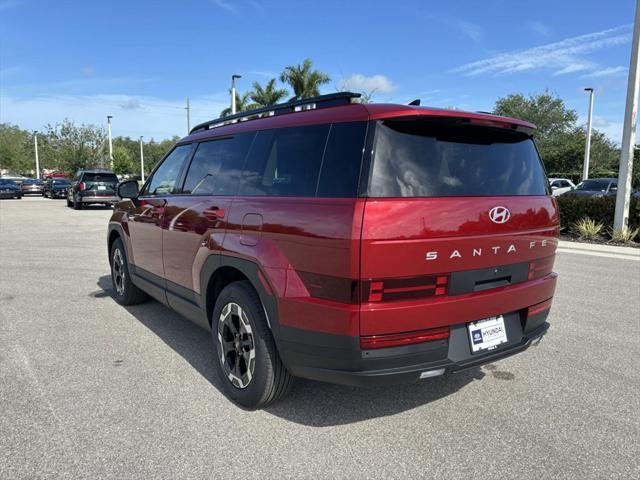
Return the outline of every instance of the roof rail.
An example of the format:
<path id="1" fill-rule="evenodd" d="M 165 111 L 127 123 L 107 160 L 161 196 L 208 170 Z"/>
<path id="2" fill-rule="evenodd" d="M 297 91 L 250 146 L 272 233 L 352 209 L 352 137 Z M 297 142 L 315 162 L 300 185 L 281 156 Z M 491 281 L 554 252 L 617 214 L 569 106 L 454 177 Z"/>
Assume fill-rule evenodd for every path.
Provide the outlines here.
<path id="1" fill-rule="evenodd" d="M 206 130 L 234 123 L 251 120 L 268 116 L 277 115 L 305 110 L 323 108 L 340 105 L 349 104 L 353 98 L 359 98 L 362 94 L 350 92 L 340 92 L 297 100 L 293 100 L 285 103 L 272 105 L 248 111 L 239 112 L 235 114 L 222 117 L 199 124 L 190 130 L 190 134 L 200 131 Z"/>

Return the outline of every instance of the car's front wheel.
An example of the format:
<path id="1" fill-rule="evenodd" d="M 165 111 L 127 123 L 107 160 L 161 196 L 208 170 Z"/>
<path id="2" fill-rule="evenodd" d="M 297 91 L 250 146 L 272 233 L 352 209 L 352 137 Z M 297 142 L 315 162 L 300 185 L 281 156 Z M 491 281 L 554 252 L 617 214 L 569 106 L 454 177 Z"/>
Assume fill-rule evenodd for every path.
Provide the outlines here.
<path id="1" fill-rule="evenodd" d="M 216 302 L 212 318 L 212 332 L 216 355 L 215 370 L 226 396 L 243 407 L 253 409 L 265 407 L 283 397 L 290 389 L 293 382 L 293 378 L 281 361 L 265 315 L 265 311 L 256 292 L 248 281 L 233 282 L 222 290 Z"/>
<path id="2" fill-rule="evenodd" d="M 122 241 L 119 237 L 114 242 L 111 248 L 110 257 L 112 283 L 115 292 L 114 296 L 117 302 L 125 306 L 138 304 L 144 302 L 147 298 L 147 294 L 133 284 L 129 273 L 127 259 Z"/>

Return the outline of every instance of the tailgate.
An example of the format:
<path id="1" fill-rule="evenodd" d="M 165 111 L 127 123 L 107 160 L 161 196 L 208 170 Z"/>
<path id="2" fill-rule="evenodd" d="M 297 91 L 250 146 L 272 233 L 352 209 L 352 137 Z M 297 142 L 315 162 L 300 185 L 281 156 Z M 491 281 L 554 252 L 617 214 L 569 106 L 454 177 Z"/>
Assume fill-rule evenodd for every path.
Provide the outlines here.
<path id="1" fill-rule="evenodd" d="M 522 197 L 369 199 L 365 206 L 361 252 L 362 307 L 361 320 L 361 335 L 368 335 L 411 331 L 470 321 L 519 309 L 544 301 L 552 296 L 555 283 L 544 282 L 544 277 L 552 270 L 558 232 L 555 202 L 551 196 Z M 490 212 L 497 207 L 508 210 L 509 220 L 504 223 L 496 223 L 490 219 Z"/>

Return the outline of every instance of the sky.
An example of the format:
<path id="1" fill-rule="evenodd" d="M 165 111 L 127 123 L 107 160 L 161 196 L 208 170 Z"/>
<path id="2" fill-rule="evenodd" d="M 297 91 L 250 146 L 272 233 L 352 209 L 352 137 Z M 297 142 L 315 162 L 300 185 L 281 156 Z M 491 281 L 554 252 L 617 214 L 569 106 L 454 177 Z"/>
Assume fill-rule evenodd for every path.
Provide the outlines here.
<path id="1" fill-rule="evenodd" d="M 66 118 L 79 123 L 106 124 L 106 115 L 113 115 L 113 134 L 157 140 L 187 133 L 185 102 L 188 97 L 192 105 L 191 125 L 217 117 L 229 102 L 230 76 L 240 74 L 239 91 L 248 90 L 254 81 L 263 83 L 279 75 L 283 68 L 311 57 L 315 67 L 329 74 L 332 80 L 321 92 L 329 93 L 344 89 L 373 91 L 374 102 L 407 103 L 419 97 L 424 105 L 491 112 L 497 99 L 512 93 L 536 94 L 548 89 L 561 97 L 586 122 L 588 100 L 584 87 L 595 87 L 594 127 L 606 133 L 615 143 L 621 140 L 635 1 L 629 0 L 600 1 L 596 0 L 450 0 L 382 1 L 222 0 L 90 1 L 0 0 L 0 121 L 37 131 Z"/>

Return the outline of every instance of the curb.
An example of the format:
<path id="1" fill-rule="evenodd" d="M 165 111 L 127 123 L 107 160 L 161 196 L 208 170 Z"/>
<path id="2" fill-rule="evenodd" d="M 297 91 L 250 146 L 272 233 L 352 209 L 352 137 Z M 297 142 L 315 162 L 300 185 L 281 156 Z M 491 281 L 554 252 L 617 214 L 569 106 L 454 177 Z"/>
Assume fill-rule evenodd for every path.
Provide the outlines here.
<path id="1" fill-rule="evenodd" d="M 631 247 L 613 246 L 587 243 L 573 242 L 560 240 L 558 243 L 558 251 L 563 252 L 588 255 L 597 256 L 604 256 L 612 258 L 616 258 L 640 261 L 640 249 Z"/>

